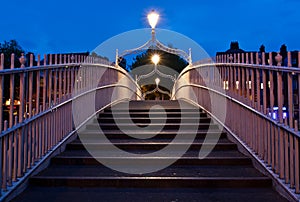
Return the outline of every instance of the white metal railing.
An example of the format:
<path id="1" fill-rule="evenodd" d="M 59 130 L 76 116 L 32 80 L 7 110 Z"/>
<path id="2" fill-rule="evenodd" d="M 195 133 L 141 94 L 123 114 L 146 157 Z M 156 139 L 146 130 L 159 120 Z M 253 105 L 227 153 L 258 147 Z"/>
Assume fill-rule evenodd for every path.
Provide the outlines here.
<path id="1" fill-rule="evenodd" d="M 300 168 L 299 164 L 300 158 L 300 152 L 299 148 L 300 136 L 298 131 L 299 125 L 300 67 L 300 62 L 298 67 L 291 67 L 291 53 L 287 53 L 287 61 L 288 67 L 280 66 L 283 58 L 279 56 L 275 59 L 278 66 L 265 65 L 265 52 L 259 57 L 258 53 L 243 54 L 223 55 L 217 56 L 215 64 L 210 60 L 203 62 L 194 63 L 194 65 L 185 69 L 179 76 L 174 86 L 172 95 L 172 99 L 178 99 L 183 98 L 192 102 L 198 104 L 210 113 L 223 124 L 225 128 L 237 136 L 263 163 L 268 168 L 292 190 L 299 195 L 300 191 Z M 226 99 L 226 102 L 222 103 L 217 108 L 212 104 L 214 99 L 219 100 Z M 224 117 L 223 108 L 227 108 L 226 119 L 222 120 Z M 271 56 L 268 63 L 273 64 Z M 298 54 L 298 61 L 300 61 L 300 53 Z M 194 97 L 189 95 L 194 93 Z"/>
<path id="2" fill-rule="evenodd" d="M 87 112 L 84 105 L 79 116 L 73 113 L 74 103 L 80 104 L 83 100 L 90 99 L 90 95 L 93 91 L 98 101 L 94 105 L 95 113 L 100 109 L 112 103 L 126 99 L 135 99 L 140 98 L 141 93 L 139 88 L 131 77 L 125 70 L 111 66 L 108 61 L 96 59 L 90 56 L 70 55 L 44 55 L 43 65 L 41 65 L 41 59 L 39 55 L 37 57 L 37 66 L 33 66 L 34 62 L 33 55 L 30 56 L 29 67 L 24 67 L 25 61 L 24 56 L 20 57 L 21 68 L 15 68 L 13 62 L 10 69 L 4 69 L 4 55 L 1 53 L 0 68 L 0 177 L 0 192 L 3 198 L 26 178 L 30 173 L 42 161 L 59 145 L 78 130 L 74 125 L 74 120 L 78 121 L 85 122 L 94 112 Z M 121 92 L 116 96 L 111 96 L 115 90 Z M 11 61 L 14 61 L 14 55 L 11 55 Z"/>

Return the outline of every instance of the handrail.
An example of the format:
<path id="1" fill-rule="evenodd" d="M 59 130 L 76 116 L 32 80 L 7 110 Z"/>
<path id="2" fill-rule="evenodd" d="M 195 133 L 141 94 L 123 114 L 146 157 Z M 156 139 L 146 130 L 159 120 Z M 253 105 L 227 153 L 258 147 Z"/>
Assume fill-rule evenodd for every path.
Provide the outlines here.
<path id="1" fill-rule="evenodd" d="M 29 177 L 26 173 L 30 173 L 47 158 L 50 151 L 69 138 L 69 134 L 75 134 L 75 131 L 87 120 L 84 119 L 75 129 L 73 125 L 74 116 L 72 113 L 72 102 L 84 99 L 95 92 L 106 93 L 113 93 L 115 89 L 132 93 L 132 97 L 121 97 L 122 93 L 112 100 L 107 100 L 97 103 L 96 113 L 100 110 L 117 102 L 132 99 L 143 99 L 140 87 L 124 69 L 112 66 L 106 62 L 103 64 L 95 64 L 93 58 L 89 57 L 84 60 L 84 57 L 79 57 L 78 62 L 66 63 L 66 55 L 64 64 L 53 64 L 34 66 L 31 60 L 31 67 L 26 67 L 7 69 L 0 69 L 0 88 L 10 88 L 10 97 L 11 101 L 9 105 L 10 122 L 4 121 L 4 128 L 0 127 L 0 189 L 0 199 L 6 197 L 19 184 L 18 179 Z M 21 119 L 17 120 L 16 116 L 11 114 L 16 110 L 13 110 L 15 99 L 15 93 L 18 87 L 22 88 L 19 93 L 20 101 L 18 115 Z M 95 78 L 99 72 L 104 73 L 96 85 L 91 85 Z M 2 100 L 1 102 L 0 124 L 2 127 Z M 10 83 L 3 83 L 4 78 L 9 78 Z M 22 116 L 19 112 L 25 112 L 30 114 Z M 125 79 L 127 83 L 124 83 L 119 79 Z M 0 97 L 3 97 L 3 91 L 0 91 Z M 32 99 L 35 96 L 36 101 L 35 105 Z M 15 81 L 20 81 L 20 84 L 15 85 Z M 34 110 L 37 105 L 38 109 Z"/>
<path id="2" fill-rule="evenodd" d="M 203 63 L 197 62 L 196 65 L 190 66 L 184 69 L 178 77 L 172 91 L 172 99 L 182 98 L 201 106 L 211 114 L 212 108 L 210 99 L 219 98 L 226 98 L 226 106 L 229 110 L 226 118 L 222 124 L 237 137 L 247 146 L 249 151 L 263 162 L 268 171 L 269 165 L 273 176 L 278 175 L 278 182 L 285 187 L 287 186 L 281 183 L 289 184 L 288 190 L 292 193 L 300 193 L 300 179 L 299 152 L 300 134 L 298 130 L 298 117 L 294 117 L 296 120 L 292 122 L 292 107 L 295 106 L 292 94 L 299 97 L 300 91 L 295 92 L 292 82 L 297 80 L 296 84 L 300 87 L 300 68 L 264 65 L 265 64 L 227 63 L 222 62 L 218 63 L 205 62 Z M 273 113 L 273 108 L 275 101 L 279 103 L 279 108 L 283 106 L 283 96 L 288 96 L 285 101 L 288 105 L 289 117 L 284 119 L 282 118 L 275 120 L 271 117 Z M 194 94 L 194 98 L 185 97 L 185 95 Z M 218 114 L 212 114 L 217 119 L 221 120 Z M 201 71 L 208 74 L 206 77 L 200 74 Z M 273 96 L 275 91 L 277 91 L 277 97 Z M 281 93 L 282 87 L 286 90 Z M 255 94 L 259 98 L 254 98 Z M 267 107 L 272 109 L 267 111 Z M 276 83 L 273 82 L 276 78 Z"/>

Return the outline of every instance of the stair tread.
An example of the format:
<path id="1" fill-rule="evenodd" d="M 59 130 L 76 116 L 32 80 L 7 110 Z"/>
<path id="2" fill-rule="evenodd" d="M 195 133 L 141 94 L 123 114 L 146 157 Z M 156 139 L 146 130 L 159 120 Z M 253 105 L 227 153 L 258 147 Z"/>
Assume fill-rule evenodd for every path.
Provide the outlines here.
<path id="1" fill-rule="evenodd" d="M 179 126 L 178 123 L 150 123 L 152 124 L 144 123 L 137 123 L 139 124 L 133 123 L 117 123 L 119 124 L 113 123 L 102 123 L 98 124 L 96 123 L 92 123 L 94 124 L 89 124 L 89 126 L 99 125 L 102 126 L 129 126 L 127 127 L 134 126 L 147 126 L 151 125 L 158 126 L 170 126 Z M 180 123 L 180 126 L 217 126 L 217 124 L 198 123 Z"/>
<path id="2" fill-rule="evenodd" d="M 13 202 L 23 201 L 24 202 L 41 201 L 45 202 L 62 201 L 68 200 L 73 202 L 92 201 L 99 201 L 114 202 L 120 201 L 124 202 L 131 201 L 141 202 L 148 201 L 146 202 L 169 201 L 203 201 L 212 202 L 217 201 L 230 202 L 237 201 L 250 202 L 254 201 L 259 202 L 264 202 L 268 201 L 277 202 L 284 202 L 285 200 L 273 190 L 269 188 L 241 188 L 237 189 L 225 188 L 168 188 L 164 189 L 150 188 L 145 189 L 141 188 L 104 188 L 94 187 L 90 188 L 76 187 L 42 187 L 32 186 L 16 198 Z"/>
<path id="3" fill-rule="evenodd" d="M 192 135 L 199 134 L 214 135 L 222 133 L 225 134 L 225 133 L 217 129 L 214 129 L 207 131 L 207 129 L 204 130 L 190 131 L 189 130 L 185 131 L 178 132 L 178 130 L 171 130 L 171 129 L 158 132 L 158 133 L 155 131 L 147 131 L 140 129 L 142 130 L 127 130 L 125 131 L 129 134 L 153 134 L 160 135 L 169 134 L 180 135 L 184 137 L 183 135 Z M 95 130 L 89 129 L 87 130 L 81 131 L 80 135 L 99 135 L 99 130 L 93 129 Z M 114 134 L 116 135 L 121 134 L 123 135 L 125 133 L 120 130 L 102 130 L 102 132 L 108 135 L 109 134 Z"/>
<path id="4" fill-rule="evenodd" d="M 173 140 L 171 139 L 167 141 L 166 139 L 154 139 L 150 140 L 146 139 L 129 139 L 131 140 L 123 139 L 112 139 L 109 141 L 115 144 L 117 143 L 126 144 L 136 144 L 134 143 L 141 144 L 168 144 Z M 235 144 L 226 138 L 220 138 L 217 143 L 220 144 Z M 196 143 L 201 144 L 204 142 L 205 138 L 198 138 L 194 140 L 193 144 Z M 71 143 L 69 144 L 82 144 L 82 143 L 79 137 Z M 207 141 L 206 139 L 206 143 L 210 143 L 213 141 L 208 139 Z M 183 141 L 179 143 L 185 144 L 183 143 L 189 143 L 189 141 Z M 91 140 L 90 144 L 91 143 L 95 143 L 95 140 Z M 86 141 L 86 143 L 90 143 L 88 142 Z"/>
<path id="5" fill-rule="evenodd" d="M 226 158 L 249 158 L 244 156 L 244 155 L 237 151 L 231 151 L 233 150 L 226 151 L 222 151 L 214 150 L 205 158 L 216 158 L 214 159 L 221 158 L 219 159 Z M 90 157 L 92 158 L 88 151 L 84 150 L 67 150 L 56 157 L 76 157 L 76 156 L 81 158 L 86 157 Z M 187 151 L 184 155 L 184 157 L 189 158 L 198 158 L 199 152 L 200 151 Z M 114 152 L 110 152 L 112 153 L 106 152 L 107 158 L 114 156 L 112 154 L 117 154 Z M 132 152 L 149 153 L 151 152 L 145 152 L 142 150 L 132 150 Z M 154 156 L 151 158 L 159 158 L 155 156 Z M 168 158 L 168 156 L 165 156 L 165 158 Z M 110 157 L 109 154 L 111 154 L 112 155 Z M 150 150 L 145 150 L 148 151 Z"/>
<path id="6" fill-rule="evenodd" d="M 222 166 L 214 166 L 210 165 L 204 166 L 175 165 L 170 166 L 162 170 L 152 173 L 140 175 L 127 174 L 112 170 L 106 167 L 99 164 L 100 165 L 59 165 L 51 166 L 36 176 L 40 177 L 91 177 L 140 177 L 140 179 L 148 179 L 145 177 L 153 177 L 154 180 L 156 176 L 157 177 L 165 177 L 167 180 L 169 176 L 173 178 L 188 177 L 185 179 L 192 178 L 197 178 L 199 181 L 202 177 L 204 179 L 208 178 L 229 179 L 249 178 L 257 177 L 257 179 L 261 178 L 265 179 L 266 177 L 250 165 L 246 166 L 234 166 L 230 165 Z M 189 172 L 185 172 L 188 168 Z"/>

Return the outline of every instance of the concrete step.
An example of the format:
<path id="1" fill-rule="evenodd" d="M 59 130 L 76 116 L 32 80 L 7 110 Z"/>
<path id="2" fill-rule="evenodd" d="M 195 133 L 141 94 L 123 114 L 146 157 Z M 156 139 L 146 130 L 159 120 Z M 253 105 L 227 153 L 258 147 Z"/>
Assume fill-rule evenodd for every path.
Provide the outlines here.
<path id="1" fill-rule="evenodd" d="M 184 141 L 192 139 L 205 139 L 203 138 L 212 139 L 227 138 L 227 134 L 225 132 L 221 132 L 218 130 L 211 130 L 207 131 L 207 130 L 189 131 L 180 132 L 180 133 L 176 130 L 164 130 L 157 133 L 153 131 L 145 131 L 127 130 L 125 135 L 123 131 L 117 130 L 102 130 L 102 134 L 105 134 L 106 138 L 111 139 L 109 140 L 116 139 L 126 139 L 129 141 L 136 139 L 136 138 L 131 137 L 130 135 L 134 135 L 134 137 L 139 137 L 139 139 L 148 139 L 149 141 L 156 140 L 168 140 L 173 139 L 176 137 L 178 142 L 179 141 Z M 100 142 L 99 138 L 101 138 L 101 134 L 99 134 L 99 130 L 95 128 L 96 129 L 91 129 L 80 132 L 79 136 L 82 140 L 83 137 L 85 141 L 95 141 L 99 140 Z"/>
<path id="2" fill-rule="evenodd" d="M 169 118 L 174 117 L 207 117 L 207 114 L 203 112 L 199 113 L 199 112 L 177 112 L 169 112 L 165 113 L 157 111 L 158 112 L 153 112 L 151 113 L 151 117 L 161 117 L 164 115 L 165 115 Z M 119 112 L 113 113 L 111 112 L 99 113 L 98 117 L 100 118 L 107 117 L 140 117 L 149 118 L 149 113 L 140 111 L 135 111 L 137 112 Z"/>
<path id="3" fill-rule="evenodd" d="M 212 122 L 211 118 L 207 117 L 183 117 L 175 117 L 166 119 L 159 117 L 152 117 L 147 119 L 142 117 L 138 117 L 130 118 L 131 119 L 124 117 L 102 117 L 98 119 L 99 120 L 95 119 L 94 118 L 93 123 L 116 123 L 114 122 L 126 124 L 127 123 L 145 123 L 150 124 L 152 120 L 153 123 L 182 123 L 180 122 L 189 123 L 195 123 L 195 120 L 199 119 L 199 123 L 210 123 Z"/>
<path id="4" fill-rule="evenodd" d="M 51 176 L 47 177 L 43 176 L 37 176 L 30 179 L 30 183 L 36 186 L 58 186 L 81 187 L 115 187 L 122 188 L 120 187 L 131 188 L 211 188 L 215 187 L 228 188 L 255 187 L 271 187 L 272 182 L 269 178 L 265 177 L 201 177 L 93 177 L 65 177 Z"/>
<path id="5" fill-rule="evenodd" d="M 109 108 L 104 110 L 103 112 L 106 113 L 116 112 L 119 113 L 129 112 L 131 113 L 138 112 L 149 113 L 150 111 L 153 112 L 158 112 L 162 113 L 167 112 L 167 113 L 172 112 L 198 112 L 196 113 L 204 112 L 200 109 L 194 108 L 151 108 L 153 109 L 137 108 L 133 107 L 127 108 L 122 108 L 116 107 L 114 108 Z"/>
<path id="6" fill-rule="evenodd" d="M 120 103 L 112 107 L 115 109 L 131 109 L 148 110 L 152 108 L 153 106 L 157 106 L 161 107 L 165 109 L 180 109 L 178 108 L 187 109 L 195 109 L 199 110 L 200 109 L 188 103 L 187 102 L 174 100 L 170 101 L 171 100 L 165 101 L 146 100 L 142 101 L 133 101 Z"/>
<path id="7" fill-rule="evenodd" d="M 251 164 L 249 165 L 199 165 L 174 164 L 168 167 L 158 171 L 150 173 L 142 174 L 132 174 L 124 173 L 114 170 L 102 165 L 52 165 L 38 175 L 38 177 L 48 177 L 52 176 L 61 177 L 67 176 L 65 177 L 106 177 L 104 176 L 111 177 L 243 177 L 247 178 L 254 177 L 264 177 L 264 175 L 257 171 Z M 83 174 L 82 170 L 87 170 Z M 187 169 L 190 172 L 186 172 Z"/>
<path id="8" fill-rule="evenodd" d="M 193 131 L 197 129 L 201 130 L 202 129 L 208 129 L 208 128 L 217 130 L 219 128 L 217 124 L 199 123 L 180 123 L 182 124 L 174 123 L 154 123 L 148 124 L 144 123 L 136 124 L 131 124 L 121 123 L 117 124 L 113 123 L 99 123 L 101 124 L 93 123 L 95 124 L 90 124 L 86 126 L 86 130 L 93 129 L 91 130 L 100 128 L 98 127 L 100 126 L 102 130 L 115 130 L 120 128 L 121 129 L 129 130 L 135 128 L 142 130 L 146 130 L 146 129 L 150 131 L 153 130 L 157 130 L 159 127 L 163 130 L 179 130 L 180 128 L 185 130 L 185 131 L 189 130 L 193 130 Z"/>
<path id="9" fill-rule="evenodd" d="M 78 155 L 74 156 L 70 155 L 66 155 L 58 156 L 50 160 L 52 164 L 61 165 L 99 165 L 99 161 L 108 161 L 112 162 L 117 165 L 124 166 L 131 166 L 136 164 L 137 160 L 143 161 L 143 166 L 145 166 L 145 162 L 148 165 L 164 165 L 166 161 L 171 161 L 176 160 L 174 165 L 251 165 L 252 162 L 250 158 L 241 156 L 231 157 L 218 157 L 210 156 L 203 159 L 200 159 L 196 157 L 182 157 L 177 160 L 177 157 L 171 158 L 173 157 L 153 157 L 155 156 L 149 157 L 126 157 L 120 156 L 122 157 L 113 156 L 107 153 L 107 157 L 93 157 L 86 155 L 81 155 L 83 156 Z"/>
<path id="10" fill-rule="evenodd" d="M 244 188 L 240 187 L 236 189 L 215 187 L 211 188 L 198 188 L 200 187 L 192 188 L 146 188 L 120 188 L 112 187 L 114 188 L 106 187 L 68 187 L 70 186 L 57 187 L 31 186 L 23 193 L 18 196 L 13 202 L 26 202 L 41 201 L 46 202 L 61 201 L 65 201 L 80 202 L 84 201 L 89 202 L 103 201 L 108 202 L 149 202 L 168 201 L 173 202 L 180 201 L 197 202 L 195 201 L 212 202 L 233 202 L 237 201 L 250 202 L 265 202 L 269 201 L 276 202 L 286 202 L 286 200 L 273 190 L 268 187 L 256 187 Z"/>
<path id="11" fill-rule="evenodd" d="M 148 144 L 169 144 L 174 140 L 172 139 L 165 139 L 167 138 L 162 139 L 156 138 L 157 139 L 152 138 L 151 140 L 147 139 L 136 139 L 138 138 L 132 139 L 121 139 L 115 138 L 113 139 L 109 139 L 110 142 L 114 144 L 122 143 L 131 144 L 137 143 L 139 144 L 143 143 Z M 218 141 L 212 138 L 198 138 L 194 139 L 193 143 L 203 143 L 205 140 L 205 143 L 210 144 L 215 144 L 215 142 L 224 144 L 228 143 L 232 143 L 231 141 L 226 138 L 226 136 L 222 137 L 224 138 L 219 138 Z M 88 138 L 85 138 L 86 142 L 84 143 L 100 143 L 98 144 L 104 143 L 99 140 L 98 138 L 98 142 L 95 134 L 95 138 L 90 138 L 90 142 Z M 78 144 L 79 142 L 81 145 L 81 141 L 79 136 L 71 143 L 70 144 L 74 143 Z M 185 144 L 190 144 L 190 141 L 182 139 L 182 141 L 178 141 L 178 143 Z"/>
<path id="12" fill-rule="evenodd" d="M 122 142 L 124 143 L 114 143 L 114 146 L 124 150 L 151 150 L 149 151 L 155 150 L 159 150 L 169 145 L 170 144 L 165 142 L 147 143 L 144 142 L 140 143 L 128 143 Z M 96 150 L 100 148 L 102 149 L 109 150 L 111 146 L 111 143 L 87 143 L 84 145 L 78 142 L 74 142 L 67 145 L 67 149 L 70 150 L 82 150 L 86 148 L 87 147 L 90 149 Z M 208 143 L 193 143 L 190 147 L 191 150 L 195 149 L 198 150 L 205 146 L 210 148 L 213 147 L 215 151 L 216 150 L 235 150 L 237 149 L 237 145 L 233 143 L 220 143 L 216 144 Z M 174 149 L 179 149 L 185 148 L 187 144 L 185 143 L 174 143 L 172 145 Z"/>

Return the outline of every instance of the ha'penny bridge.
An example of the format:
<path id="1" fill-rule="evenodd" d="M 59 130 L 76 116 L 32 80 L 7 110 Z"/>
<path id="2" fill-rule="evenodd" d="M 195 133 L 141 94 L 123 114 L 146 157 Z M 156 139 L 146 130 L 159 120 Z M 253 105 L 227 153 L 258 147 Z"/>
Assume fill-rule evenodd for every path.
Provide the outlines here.
<path id="1" fill-rule="evenodd" d="M 4 55 L 1 53 L 0 80 L 0 168 L 1 201 L 61 201 L 65 200 L 80 201 L 130 201 L 134 200 L 155 201 L 296 201 L 300 199 L 299 135 L 300 53 L 296 55 L 288 52 L 285 65 L 281 54 L 251 53 L 222 54 L 205 60 L 193 62 L 187 53 L 188 66 L 175 78 L 173 87 L 170 91 L 170 100 L 144 100 L 144 94 L 136 79 L 118 65 L 118 59 L 115 64 L 95 57 L 74 54 L 68 55 L 58 54 L 39 56 L 35 67 L 32 54 L 27 60 L 26 67 L 24 55 L 20 59 L 21 67 L 16 67 L 12 63 L 10 68 L 4 68 Z M 156 155 L 155 151 L 162 150 L 172 144 L 174 139 L 178 140 L 171 152 L 186 151 L 177 158 L 166 152 Z M 120 149 L 139 156 L 120 156 L 111 149 L 110 143 Z M 107 142 L 96 139 L 100 129 L 109 141 Z M 166 161 L 171 162 L 168 166 L 152 170 L 156 165 L 163 165 Z M 89 100 L 93 100 L 95 110 L 89 110 Z M 5 89 L 9 89 L 9 97 L 4 97 Z M 209 152 L 202 158 L 198 158 L 201 152 Z M 103 159 L 114 163 L 111 167 Z M 161 131 L 155 134 L 156 127 L 160 127 Z M 155 80 L 159 92 L 159 80 Z M 223 101 L 216 104 L 213 100 Z M 14 61 L 14 54 L 10 61 Z M 78 107 L 74 113 L 74 106 Z M 141 172 L 140 168 L 147 170 Z"/>

